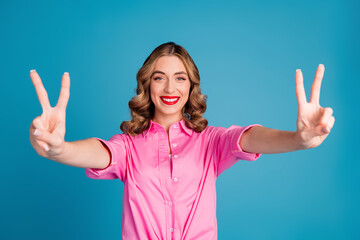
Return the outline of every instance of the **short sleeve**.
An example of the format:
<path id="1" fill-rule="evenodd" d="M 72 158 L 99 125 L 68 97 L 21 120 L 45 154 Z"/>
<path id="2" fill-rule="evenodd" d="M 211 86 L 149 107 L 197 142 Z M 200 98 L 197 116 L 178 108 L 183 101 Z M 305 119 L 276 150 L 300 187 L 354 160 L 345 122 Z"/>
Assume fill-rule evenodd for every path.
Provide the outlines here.
<path id="1" fill-rule="evenodd" d="M 126 173 L 126 165 L 127 160 L 126 151 L 125 136 L 122 134 L 118 134 L 113 136 L 107 141 L 99 138 L 94 138 L 101 142 L 109 150 L 110 154 L 110 164 L 106 168 L 102 169 L 89 168 L 85 168 L 86 175 L 90 178 L 95 179 L 115 179 L 119 178 L 120 180 L 124 182 Z"/>
<path id="2" fill-rule="evenodd" d="M 214 145 L 215 155 L 215 166 L 217 173 L 217 177 L 224 171 L 234 165 L 237 161 L 241 160 L 254 161 L 259 158 L 262 154 L 256 153 L 246 152 L 242 150 L 239 143 L 241 137 L 244 132 L 254 126 L 262 126 L 259 124 L 254 124 L 243 127 L 234 125 L 228 128 L 223 128 L 219 127 L 215 133 L 214 137 L 214 141 L 215 147 Z"/>

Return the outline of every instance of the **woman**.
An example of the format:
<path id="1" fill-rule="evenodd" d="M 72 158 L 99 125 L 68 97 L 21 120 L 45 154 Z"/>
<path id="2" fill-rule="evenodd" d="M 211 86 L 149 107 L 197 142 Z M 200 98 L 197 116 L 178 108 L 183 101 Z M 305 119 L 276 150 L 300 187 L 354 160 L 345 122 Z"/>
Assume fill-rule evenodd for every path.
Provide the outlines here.
<path id="1" fill-rule="evenodd" d="M 88 177 L 96 179 L 119 179 L 124 182 L 122 232 L 123 239 L 217 239 L 216 202 L 216 191 L 215 187 L 216 177 L 239 160 L 256 160 L 262 153 L 279 153 L 311 148 L 320 145 L 328 135 L 335 121 L 331 108 L 322 108 L 319 104 L 320 87 L 325 67 L 319 64 L 312 87 L 310 103 L 306 101 L 301 70 L 297 70 L 295 76 L 298 105 L 297 131 L 283 131 L 267 128 L 256 124 L 243 127 L 234 125 L 229 128 L 207 126 L 207 120 L 202 117 L 206 109 L 206 96 L 201 94 L 199 72 L 194 62 L 186 50 L 177 44 L 170 42 L 161 45 L 154 50 L 146 60 L 137 75 L 137 94 L 129 103 L 133 120 L 121 123 L 121 129 L 124 133 L 115 135 L 107 141 L 97 138 L 93 138 L 72 142 L 65 142 L 65 112 L 69 96 L 70 80 L 68 72 L 63 74 L 60 96 L 56 106 L 51 108 L 46 92 L 36 71 L 32 70 L 30 74 L 44 113 L 33 120 L 30 129 L 30 142 L 39 155 L 64 164 L 84 168 Z"/>

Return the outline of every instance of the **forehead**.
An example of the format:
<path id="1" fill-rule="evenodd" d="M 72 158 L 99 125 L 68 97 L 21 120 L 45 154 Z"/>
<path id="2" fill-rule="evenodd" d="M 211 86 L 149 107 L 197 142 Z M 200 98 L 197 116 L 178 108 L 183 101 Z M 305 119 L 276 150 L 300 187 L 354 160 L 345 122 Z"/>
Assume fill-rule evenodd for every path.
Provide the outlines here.
<path id="1" fill-rule="evenodd" d="M 173 73 L 181 71 L 187 72 L 185 67 L 182 61 L 179 57 L 175 56 L 161 56 L 156 62 L 154 71 L 161 71 L 167 73 Z"/>

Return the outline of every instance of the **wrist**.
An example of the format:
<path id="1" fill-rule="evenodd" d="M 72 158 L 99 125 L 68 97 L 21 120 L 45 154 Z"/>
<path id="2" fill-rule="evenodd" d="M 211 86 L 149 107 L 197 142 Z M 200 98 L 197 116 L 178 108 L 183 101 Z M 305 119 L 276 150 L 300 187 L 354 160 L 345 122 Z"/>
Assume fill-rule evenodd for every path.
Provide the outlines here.
<path id="1" fill-rule="evenodd" d="M 71 142 L 68 142 L 64 141 L 64 143 L 60 145 L 58 149 L 55 152 L 50 158 L 52 160 L 56 161 L 61 162 L 65 159 L 66 159 L 67 152 L 69 151 L 70 143 Z"/>
<path id="2" fill-rule="evenodd" d="M 304 139 L 298 131 L 295 131 L 294 133 L 294 137 L 295 145 L 297 148 L 297 150 L 305 150 L 310 148 L 306 141 Z"/>

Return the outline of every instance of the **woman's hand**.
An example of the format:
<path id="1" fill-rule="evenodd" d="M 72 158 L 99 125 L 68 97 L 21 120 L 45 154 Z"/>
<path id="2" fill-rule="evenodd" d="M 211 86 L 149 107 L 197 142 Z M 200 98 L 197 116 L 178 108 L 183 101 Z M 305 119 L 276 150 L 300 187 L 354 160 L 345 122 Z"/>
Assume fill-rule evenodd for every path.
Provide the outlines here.
<path id="1" fill-rule="evenodd" d="M 328 107 L 324 108 L 319 105 L 319 100 L 321 84 L 325 69 L 321 63 L 317 69 L 314 81 L 312 85 L 311 92 L 310 102 L 307 102 L 303 82 L 303 76 L 301 70 L 297 69 L 295 76 L 295 82 L 296 86 L 295 88 L 298 104 L 297 130 L 295 136 L 295 137 L 302 149 L 313 148 L 319 146 L 323 142 L 330 132 L 334 124 L 335 120 L 334 116 L 332 116 L 333 112 L 332 108 Z"/>
<path id="2" fill-rule="evenodd" d="M 51 107 L 47 93 L 38 74 L 35 70 L 30 71 L 30 76 L 33 83 L 43 111 L 42 114 L 34 119 L 30 127 L 30 141 L 34 149 L 39 155 L 50 159 L 59 155 L 64 151 L 65 143 L 65 131 L 66 109 L 70 93 L 70 78 L 68 73 L 64 73 L 62 77 L 61 88 L 60 95 L 56 107 Z"/>

